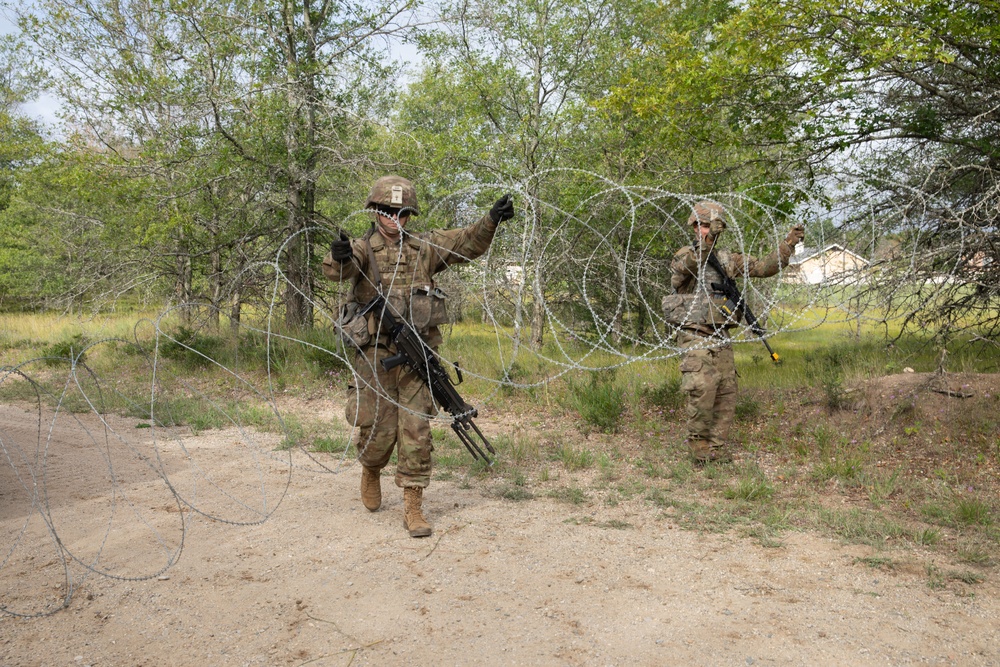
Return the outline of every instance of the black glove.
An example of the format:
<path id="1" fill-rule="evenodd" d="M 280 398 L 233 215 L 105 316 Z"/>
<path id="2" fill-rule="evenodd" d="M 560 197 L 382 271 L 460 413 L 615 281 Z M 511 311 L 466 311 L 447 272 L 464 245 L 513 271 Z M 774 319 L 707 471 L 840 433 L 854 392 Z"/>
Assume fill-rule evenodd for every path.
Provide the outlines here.
<path id="1" fill-rule="evenodd" d="M 495 223 L 499 223 L 514 217 L 514 207 L 512 198 L 510 194 L 506 194 L 495 202 L 489 213 L 490 217 Z"/>
<path id="2" fill-rule="evenodd" d="M 331 255 L 332 259 L 342 264 L 350 261 L 353 255 L 352 247 L 350 238 L 341 230 L 339 240 L 334 240 L 331 245 Z"/>

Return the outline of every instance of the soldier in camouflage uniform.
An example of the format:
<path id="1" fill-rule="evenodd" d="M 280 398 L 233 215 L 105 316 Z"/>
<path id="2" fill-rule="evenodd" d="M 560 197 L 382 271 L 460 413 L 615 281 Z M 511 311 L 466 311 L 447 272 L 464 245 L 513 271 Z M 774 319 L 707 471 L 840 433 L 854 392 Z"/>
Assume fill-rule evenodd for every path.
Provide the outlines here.
<path id="1" fill-rule="evenodd" d="M 435 287 L 433 276 L 447 267 L 477 258 L 489 248 L 499 223 L 514 216 L 513 202 L 508 194 L 496 202 L 488 214 L 467 228 L 410 233 L 404 229 L 411 216 L 420 214 L 415 190 L 411 182 L 395 175 L 377 179 L 365 204 L 372 211 L 374 226 L 363 238 L 352 240 L 342 233 L 323 260 L 323 273 L 332 280 L 353 282 L 351 299 L 342 311 L 341 325 L 356 351 L 353 364 L 355 376 L 348 388 L 345 411 L 348 422 L 356 429 L 354 442 L 362 468 L 361 493 L 364 506 L 373 513 L 381 507 L 380 473 L 397 447 L 396 485 L 404 490 L 404 527 L 413 538 L 431 535 L 432 528 L 421 512 L 423 489 L 429 485 L 433 450 L 429 418 L 438 412 L 426 381 L 403 364 L 385 372 L 379 361 L 397 353 L 376 312 L 361 318 L 355 313 L 379 293 L 384 294 L 393 313 L 409 322 L 434 350 L 443 342 L 438 326 L 447 321 L 444 293 Z"/>
<path id="2" fill-rule="evenodd" d="M 671 284 L 674 294 L 663 299 L 666 321 L 679 327 L 677 342 L 685 350 L 680 365 L 682 388 L 687 393 L 687 439 L 693 461 L 700 465 L 710 462 L 730 462 L 732 456 L 726 445 L 736 406 L 737 378 L 729 330 L 739 324 L 742 313 L 732 316 L 719 309 L 726 301 L 726 296 L 713 290 L 712 283 L 723 283 L 722 277 L 707 261 L 712 251 L 729 276 L 770 277 L 787 265 L 794 248 L 804 237 L 803 226 L 795 225 L 775 251 L 760 259 L 714 247 L 719 237 L 726 228 L 725 209 L 715 202 L 703 201 L 695 205 L 688 221 L 693 227 L 695 242 L 677 251 L 671 263 Z"/>

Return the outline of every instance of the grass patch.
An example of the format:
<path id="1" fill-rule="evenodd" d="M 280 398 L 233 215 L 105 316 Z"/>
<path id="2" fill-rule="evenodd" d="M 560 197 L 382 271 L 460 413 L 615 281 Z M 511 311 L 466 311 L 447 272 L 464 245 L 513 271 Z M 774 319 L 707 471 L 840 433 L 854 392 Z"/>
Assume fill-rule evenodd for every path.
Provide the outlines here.
<path id="1" fill-rule="evenodd" d="M 920 509 L 920 513 L 929 521 L 945 526 L 970 528 L 991 526 L 994 522 L 991 508 L 989 504 L 977 498 L 960 495 L 956 495 L 949 501 L 937 500 L 925 503 Z"/>
<path id="2" fill-rule="evenodd" d="M 67 360 L 73 360 L 77 363 L 83 363 L 87 356 L 84 349 L 90 345 L 90 341 L 81 333 L 77 333 L 52 343 L 42 348 L 41 354 L 44 358 L 44 363 L 49 366 L 60 366 Z"/>
<path id="3" fill-rule="evenodd" d="M 563 443 L 556 452 L 556 460 L 560 461 L 569 471 L 588 469 L 594 465 L 595 459 L 593 453 L 588 450 L 582 449 L 576 449 L 567 443 Z"/>
<path id="4" fill-rule="evenodd" d="M 539 457 L 540 451 L 538 440 L 520 432 L 512 434 L 502 434 L 493 438 L 492 443 L 497 452 L 497 456 L 505 461 L 515 465 L 522 465 L 536 461 Z"/>
<path id="5" fill-rule="evenodd" d="M 869 480 L 865 470 L 867 455 L 870 446 L 866 442 L 858 445 L 853 441 L 848 441 L 842 437 L 838 438 L 835 445 L 829 437 L 829 429 L 822 429 L 822 439 L 817 441 L 821 461 L 815 465 L 811 474 L 816 481 L 823 482 L 834 480 L 847 487 L 855 487 L 864 485 Z"/>
<path id="6" fill-rule="evenodd" d="M 958 555 L 960 560 L 967 563 L 980 566 L 993 566 L 996 562 L 994 549 L 977 543 L 966 543 L 958 546 Z"/>
<path id="7" fill-rule="evenodd" d="M 312 445 L 312 451 L 321 453 L 342 454 L 349 451 L 351 444 L 350 437 L 345 435 L 338 435 L 336 436 L 327 436 L 314 439 Z"/>
<path id="8" fill-rule="evenodd" d="M 515 484 L 507 484 L 496 489 L 495 494 L 497 497 L 517 502 L 531 500 L 535 498 L 535 494 L 524 486 Z"/>
<path id="9" fill-rule="evenodd" d="M 959 524 L 967 526 L 975 525 L 988 526 L 993 523 L 992 513 L 988 504 L 976 498 L 963 497 L 959 497 L 955 503 L 953 514 L 955 521 Z"/>
<path id="10" fill-rule="evenodd" d="M 616 372 L 611 370 L 590 373 L 589 382 L 580 384 L 568 379 L 569 396 L 568 400 L 570 404 L 579 414 L 583 420 L 604 432 L 615 433 L 620 427 L 626 409 L 625 389 L 615 384 Z"/>
<path id="11" fill-rule="evenodd" d="M 823 509 L 819 512 L 818 519 L 821 525 L 848 542 L 867 545 L 877 548 L 884 548 L 887 541 L 905 539 L 910 537 L 910 533 L 900 524 L 878 513 L 858 509 L 840 510 L 829 510 Z"/>
<path id="12" fill-rule="evenodd" d="M 642 398 L 649 407 L 655 408 L 668 415 L 679 415 L 679 410 L 685 405 L 686 395 L 681 388 L 681 379 L 680 375 L 675 375 L 656 386 L 644 389 L 641 393 Z"/>
<path id="13" fill-rule="evenodd" d="M 593 524 L 594 520 L 590 517 L 585 516 L 583 517 L 572 517 L 568 518 L 563 521 L 564 524 L 577 525 L 589 525 Z"/>
<path id="14" fill-rule="evenodd" d="M 941 538 L 941 533 L 939 530 L 931 528 L 925 528 L 918 531 L 914 534 L 914 539 L 915 543 L 924 546 L 932 546 L 940 542 Z"/>
<path id="15" fill-rule="evenodd" d="M 619 476 L 615 465 L 612 459 L 606 454 L 602 453 L 597 460 L 597 465 L 600 472 L 600 479 L 604 482 L 612 482 L 618 479 Z"/>
<path id="16" fill-rule="evenodd" d="M 761 502 L 770 500 L 773 496 L 775 491 L 774 487 L 767 479 L 758 466 L 750 466 L 740 470 L 736 483 L 726 487 L 723 492 L 725 498 L 733 500 L 741 500 L 751 502 Z"/>
<path id="17" fill-rule="evenodd" d="M 788 530 L 792 528 L 794 512 L 792 506 L 786 503 L 772 504 L 762 505 L 764 511 L 757 517 L 760 522 L 769 529 L 774 530 Z"/>
<path id="18" fill-rule="evenodd" d="M 895 570 L 897 564 L 893 559 L 886 557 L 869 556 L 871 557 L 861 557 L 855 559 L 855 563 L 862 564 L 870 568 L 885 571 L 891 571 Z"/>
<path id="19" fill-rule="evenodd" d="M 877 473 L 868 477 L 869 493 L 869 501 L 876 507 L 880 507 L 886 503 L 899 489 L 901 484 L 901 474 L 898 469 L 889 474 Z"/>
<path id="20" fill-rule="evenodd" d="M 581 489 L 577 487 L 559 487 L 548 492 L 548 497 L 552 498 L 556 501 L 575 505 L 580 505 L 587 501 L 588 497 L 586 493 Z"/>
<path id="21" fill-rule="evenodd" d="M 735 420 L 738 422 L 750 422 L 755 420 L 761 413 L 761 406 L 759 401 L 750 392 L 741 392 L 738 396 L 737 402 L 735 408 Z"/>
<path id="22" fill-rule="evenodd" d="M 777 532 L 765 527 L 757 526 L 750 528 L 747 532 L 747 536 L 756 539 L 760 546 L 771 549 L 782 548 L 784 544 L 778 537 Z"/>
<path id="23" fill-rule="evenodd" d="M 658 459 L 643 458 L 635 462 L 636 467 L 646 478 L 654 479 L 667 478 L 668 472 Z"/>
<path id="24" fill-rule="evenodd" d="M 982 583 L 985 579 L 981 574 L 970 571 L 953 571 L 948 571 L 947 575 L 949 579 L 961 582 L 970 585 Z"/>

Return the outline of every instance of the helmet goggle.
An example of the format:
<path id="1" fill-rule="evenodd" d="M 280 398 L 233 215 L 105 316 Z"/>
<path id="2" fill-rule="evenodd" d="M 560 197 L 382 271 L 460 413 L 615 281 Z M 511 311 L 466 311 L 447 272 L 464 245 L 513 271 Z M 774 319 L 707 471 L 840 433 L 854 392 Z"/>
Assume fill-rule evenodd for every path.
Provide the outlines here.
<path id="1" fill-rule="evenodd" d="M 373 208 L 380 214 L 385 217 L 396 219 L 409 217 L 412 212 L 410 208 L 396 208 L 384 205 L 377 205 Z"/>

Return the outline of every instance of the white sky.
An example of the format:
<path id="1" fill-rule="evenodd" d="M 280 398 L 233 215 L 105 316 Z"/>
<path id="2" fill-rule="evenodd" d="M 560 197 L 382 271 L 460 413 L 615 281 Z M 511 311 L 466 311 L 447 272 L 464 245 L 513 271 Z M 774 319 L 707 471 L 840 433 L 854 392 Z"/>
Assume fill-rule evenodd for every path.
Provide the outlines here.
<path id="1" fill-rule="evenodd" d="M 43 91 L 36 99 L 21 105 L 21 109 L 26 115 L 43 123 L 50 129 L 54 129 L 58 122 L 57 114 L 60 108 L 60 102 L 56 97 Z M 19 32 L 15 19 L 6 8 L 0 7 L 0 35 L 16 34 Z"/>

